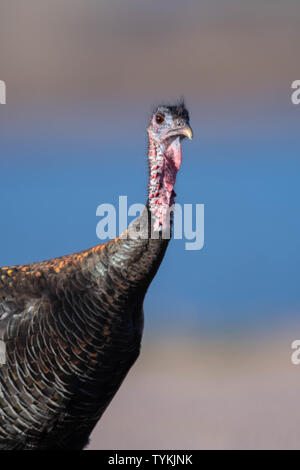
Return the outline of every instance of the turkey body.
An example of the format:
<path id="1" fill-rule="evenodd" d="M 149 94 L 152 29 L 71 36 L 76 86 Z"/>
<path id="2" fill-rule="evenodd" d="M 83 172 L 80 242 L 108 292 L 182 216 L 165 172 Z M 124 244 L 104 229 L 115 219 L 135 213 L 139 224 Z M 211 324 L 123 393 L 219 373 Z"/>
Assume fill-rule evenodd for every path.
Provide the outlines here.
<path id="1" fill-rule="evenodd" d="M 157 270 L 167 245 L 166 240 L 135 240 L 118 238 L 83 252 L 35 264 L 0 269 L 0 339 L 5 346 L 5 357 L 0 367 L 0 449 L 81 449 L 87 444 L 89 435 L 121 384 L 128 371 L 139 355 L 143 324 L 143 300 L 148 287 Z M 141 217 L 149 217 L 147 208 Z"/>
<path id="2" fill-rule="evenodd" d="M 117 391 L 128 371 L 139 355 L 143 326 L 143 303 L 146 292 L 162 261 L 170 238 L 169 210 L 174 202 L 175 193 L 173 189 L 181 161 L 181 140 L 185 137 L 193 138 L 188 115 L 183 103 L 173 106 L 159 106 L 153 114 L 148 128 L 149 142 L 148 156 L 149 170 L 149 183 L 147 204 L 141 214 L 120 237 L 82 252 L 38 263 L 0 268 L 0 449 L 81 449 L 87 444 L 90 433 Z"/>

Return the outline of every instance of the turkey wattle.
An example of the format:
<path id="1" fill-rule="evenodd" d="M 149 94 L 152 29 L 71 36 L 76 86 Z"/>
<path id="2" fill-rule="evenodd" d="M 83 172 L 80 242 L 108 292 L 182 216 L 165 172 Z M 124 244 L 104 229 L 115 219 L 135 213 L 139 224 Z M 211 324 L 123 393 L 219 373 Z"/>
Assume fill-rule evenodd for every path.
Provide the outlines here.
<path id="1" fill-rule="evenodd" d="M 192 137 L 187 110 L 182 103 L 175 106 L 159 106 L 151 118 L 148 129 L 149 141 L 149 186 L 147 203 L 143 212 L 129 227 L 126 234 L 108 242 L 78 253 L 38 263 L 0 268 L 0 449 L 81 449 L 87 444 L 90 433 L 112 399 L 139 353 L 143 327 L 143 301 L 148 288 L 160 265 L 169 241 L 161 235 L 168 222 L 168 209 L 172 205 L 175 194 L 173 190 L 177 173 L 181 163 L 181 141 L 185 136 Z M 133 236 L 133 232 L 139 231 L 146 226 L 147 236 Z"/>

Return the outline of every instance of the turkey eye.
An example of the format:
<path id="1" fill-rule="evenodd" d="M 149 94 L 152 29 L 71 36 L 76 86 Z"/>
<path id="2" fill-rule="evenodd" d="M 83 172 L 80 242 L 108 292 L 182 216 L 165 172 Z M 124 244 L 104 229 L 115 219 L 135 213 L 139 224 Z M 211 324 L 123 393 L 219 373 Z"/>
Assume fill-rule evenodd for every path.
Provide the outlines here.
<path id="1" fill-rule="evenodd" d="M 156 123 L 158 124 L 162 124 L 164 122 L 165 118 L 162 114 L 157 114 L 156 117 Z"/>

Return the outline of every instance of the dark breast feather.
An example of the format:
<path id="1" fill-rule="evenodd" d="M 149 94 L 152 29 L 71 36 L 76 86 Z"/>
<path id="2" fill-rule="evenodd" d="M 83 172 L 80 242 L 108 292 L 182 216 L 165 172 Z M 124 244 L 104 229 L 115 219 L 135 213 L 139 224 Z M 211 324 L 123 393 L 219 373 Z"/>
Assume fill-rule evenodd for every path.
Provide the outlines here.
<path id="1" fill-rule="evenodd" d="M 0 366 L 0 449 L 82 448 L 86 443 L 90 433 L 121 384 L 129 369 L 139 354 L 142 329 L 142 299 L 131 299 L 128 304 L 128 288 L 125 277 L 119 276 L 119 271 L 109 266 L 107 260 L 111 247 L 103 245 L 87 251 L 45 262 L 16 267 L 0 268 L 0 342 L 5 345 L 5 359 Z M 101 251 L 102 257 L 95 258 L 96 251 Z"/>

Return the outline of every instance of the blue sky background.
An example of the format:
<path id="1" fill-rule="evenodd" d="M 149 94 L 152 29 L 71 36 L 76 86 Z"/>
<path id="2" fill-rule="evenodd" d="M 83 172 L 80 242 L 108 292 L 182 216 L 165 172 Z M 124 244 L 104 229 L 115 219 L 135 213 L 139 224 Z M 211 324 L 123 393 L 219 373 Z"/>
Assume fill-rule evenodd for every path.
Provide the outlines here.
<path id="1" fill-rule="evenodd" d="M 184 241 L 173 240 L 160 270 L 151 287 L 145 303 L 146 323 L 150 331 L 178 331 L 190 335 L 210 332 L 230 335 L 251 329 L 257 332 L 294 322 L 299 316 L 300 303 L 299 282 L 300 250 L 299 128 L 300 109 L 291 104 L 291 81 L 298 79 L 295 55 L 299 37 L 296 26 L 300 13 L 296 3 L 288 1 L 283 11 L 275 1 L 271 8 L 264 2 L 241 9 L 234 0 L 225 2 L 234 14 L 215 8 L 215 2 L 188 3 L 186 13 L 176 1 L 162 34 L 163 23 L 153 29 L 145 28 L 155 11 L 153 6 L 137 7 L 134 1 L 129 3 L 137 21 L 125 15 L 121 3 L 112 7 L 104 1 L 101 9 L 93 1 L 72 4 L 64 0 L 65 9 L 59 10 L 58 5 L 39 11 L 41 21 L 39 27 L 29 15 L 23 16 L 7 3 L 2 19 L 5 42 L 0 70 L 0 78 L 7 82 L 7 105 L 0 107 L 0 159 L 1 265 L 21 264 L 74 252 L 96 244 L 96 207 L 102 203 L 117 203 L 119 195 L 128 195 L 128 203 L 145 202 L 147 181 L 146 140 L 145 130 L 151 108 L 161 100 L 172 100 L 184 94 L 190 111 L 195 140 L 184 143 L 182 168 L 176 185 L 177 203 L 205 203 L 205 247 L 199 252 L 184 250 Z M 28 1 L 28 12 L 41 8 L 36 2 Z M 12 32 L 18 27 L 19 39 Z M 161 12 L 167 17 L 171 10 Z"/>
<path id="2" fill-rule="evenodd" d="M 298 316 L 300 304 L 299 288 L 300 240 L 299 202 L 300 198 L 299 181 L 300 162 L 297 153 L 297 141 L 281 141 L 275 135 L 273 141 L 246 140 L 241 144 L 234 141 L 212 143 L 202 142 L 199 136 L 192 142 L 184 142 L 184 161 L 177 183 L 177 203 L 205 203 L 205 246 L 200 252 L 186 251 L 184 241 L 173 240 L 169 247 L 166 257 L 147 297 L 146 304 L 147 320 L 152 327 L 180 328 L 191 334 L 195 328 L 228 332 L 252 325 L 264 327 Z M 5 154 L 8 158 L 0 176 L 1 205 L 2 235 L 1 265 L 26 263 L 80 250 L 96 244 L 96 209 L 99 204 L 109 202 L 117 205 L 119 195 L 128 195 L 128 203 L 144 202 L 146 195 L 147 172 L 144 146 L 134 143 L 132 152 L 115 148 L 105 150 L 109 158 L 97 157 L 103 150 L 100 146 L 79 145 L 61 150 L 61 144 L 41 139 L 37 143 L 34 139 L 24 145 L 12 142 L 5 144 Z M 200 126 L 194 124 L 196 134 Z M 19 162 L 20 154 L 25 160 Z"/>

